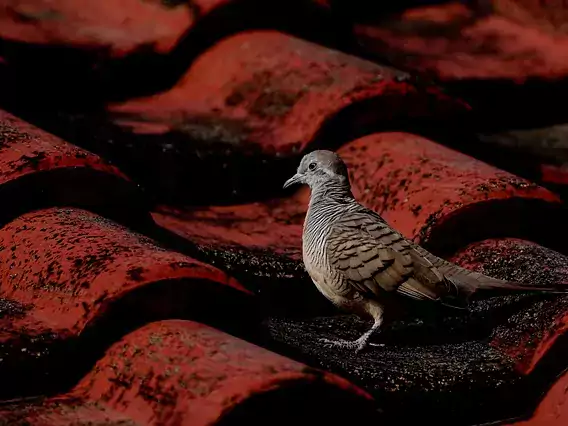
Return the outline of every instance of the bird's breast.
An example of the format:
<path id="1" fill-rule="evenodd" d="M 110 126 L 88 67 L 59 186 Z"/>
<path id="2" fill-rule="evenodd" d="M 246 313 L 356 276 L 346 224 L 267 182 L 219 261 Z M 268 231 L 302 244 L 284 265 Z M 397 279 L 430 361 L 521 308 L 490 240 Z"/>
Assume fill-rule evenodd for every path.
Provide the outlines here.
<path id="1" fill-rule="evenodd" d="M 331 271 L 325 268 L 312 265 L 306 264 L 306 269 L 314 284 L 320 293 L 336 306 L 342 308 L 347 304 L 351 303 L 352 296 L 349 291 L 346 291 L 345 284 L 342 278 Z"/>

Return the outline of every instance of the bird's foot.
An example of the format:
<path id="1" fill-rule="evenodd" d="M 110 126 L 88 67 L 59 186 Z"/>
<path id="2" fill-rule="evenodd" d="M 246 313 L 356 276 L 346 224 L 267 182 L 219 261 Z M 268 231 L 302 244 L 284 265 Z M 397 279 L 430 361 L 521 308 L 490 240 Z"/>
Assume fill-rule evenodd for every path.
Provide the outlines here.
<path id="1" fill-rule="evenodd" d="M 325 346 L 332 347 L 339 347 L 339 348 L 355 350 L 355 353 L 358 353 L 364 349 L 367 345 L 378 346 L 384 346 L 384 344 L 369 343 L 366 339 L 361 338 L 353 341 L 344 340 L 340 339 L 336 340 L 321 338 L 320 340 Z"/>
<path id="2" fill-rule="evenodd" d="M 361 351 L 364 347 L 364 344 L 355 340 L 356 341 L 339 340 L 335 340 L 323 338 L 319 340 L 326 346 L 329 347 L 338 347 L 344 349 L 353 349 L 357 352 Z"/>

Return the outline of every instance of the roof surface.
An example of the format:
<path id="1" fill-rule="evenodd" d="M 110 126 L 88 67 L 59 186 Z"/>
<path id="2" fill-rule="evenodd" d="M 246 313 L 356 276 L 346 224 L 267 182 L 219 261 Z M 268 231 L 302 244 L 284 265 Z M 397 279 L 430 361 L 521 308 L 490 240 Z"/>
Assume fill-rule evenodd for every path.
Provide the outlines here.
<path id="1" fill-rule="evenodd" d="M 266 2 L 248 0 L 138 1 L 28 0 L 0 4 L 0 425 L 151 425 L 370 424 L 408 424 L 414 417 L 451 425 L 499 424 L 532 426 L 568 424 L 567 373 L 568 295 L 517 295 L 476 301 L 469 312 L 419 312 L 396 321 L 375 338 L 386 344 L 359 354 L 321 347 L 317 337 L 356 338 L 368 325 L 355 317 L 336 312 L 316 291 L 301 263 L 301 231 L 309 194 L 306 188 L 284 191 L 281 184 L 293 173 L 303 153 L 316 148 L 336 149 L 349 165 L 354 195 L 408 237 L 441 256 L 494 277 L 543 285 L 568 282 L 565 202 L 568 185 L 568 120 L 560 103 L 566 101 L 568 68 L 568 14 L 565 7 L 521 0 L 470 2 L 402 2 L 377 9 L 373 2 L 316 1 Z"/>

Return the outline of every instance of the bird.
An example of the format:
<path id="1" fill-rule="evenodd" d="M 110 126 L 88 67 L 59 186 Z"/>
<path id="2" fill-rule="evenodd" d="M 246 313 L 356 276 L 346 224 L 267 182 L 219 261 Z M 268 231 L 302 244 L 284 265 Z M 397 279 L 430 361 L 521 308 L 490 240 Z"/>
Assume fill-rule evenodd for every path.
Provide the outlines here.
<path id="1" fill-rule="evenodd" d="M 464 268 L 438 257 L 405 237 L 391 226 L 377 213 L 358 202 L 353 194 L 346 164 L 336 152 L 325 150 L 315 150 L 303 156 L 295 174 L 283 184 L 284 189 L 300 183 L 310 187 L 310 199 L 303 226 L 302 239 L 302 258 L 306 271 L 321 294 L 340 310 L 353 313 L 363 319 L 372 320 L 372 326 L 356 340 L 341 340 L 321 339 L 326 345 L 353 350 L 358 353 L 367 347 L 373 334 L 379 332 L 384 321 L 385 314 L 398 298 L 408 298 L 423 302 L 433 302 L 459 309 L 467 309 L 471 296 L 479 290 L 535 291 L 567 292 L 568 287 L 534 287 L 493 278 Z"/>

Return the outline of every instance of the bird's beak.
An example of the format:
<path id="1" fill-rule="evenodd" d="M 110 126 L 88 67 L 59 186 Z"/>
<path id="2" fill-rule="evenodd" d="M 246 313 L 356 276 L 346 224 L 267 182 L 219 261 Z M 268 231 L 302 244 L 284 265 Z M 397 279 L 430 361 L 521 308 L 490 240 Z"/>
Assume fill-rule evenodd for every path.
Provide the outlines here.
<path id="1" fill-rule="evenodd" d="M 300 183 L 303 183 L 303 176 L 300 174 L 298 173 L 293 176 L 293 177 L 289 179 L 284 183 L 283 188 L 286 188 L 292 185 Z"/>

